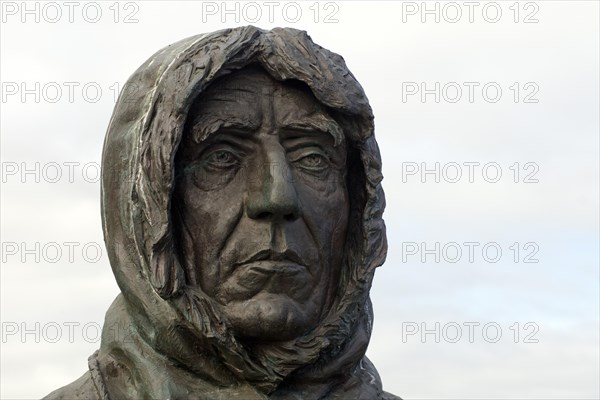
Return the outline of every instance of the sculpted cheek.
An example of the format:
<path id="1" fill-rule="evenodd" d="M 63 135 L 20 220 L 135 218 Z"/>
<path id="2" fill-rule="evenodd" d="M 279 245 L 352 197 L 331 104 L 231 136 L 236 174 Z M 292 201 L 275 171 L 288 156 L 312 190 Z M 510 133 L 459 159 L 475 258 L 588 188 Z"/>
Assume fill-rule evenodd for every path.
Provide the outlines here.
<path id="1" fill-rule="evenodd" d="M 310 227 L 322 249 L 328 251 L 334 243 L 338 241 L 338 238 L 344 238 L 346 229 L 348 214 L 347 203 L 347 191 L 345 186 L 339 179 L 338 182 L 329 182 L 325 183 L 323 190 L 315 190 L 321 185 L 318 181 L 316 185 L 299 185 L 298 190 L 299 200 L 301 204 L 303 218 Z M 325 254 L 326 257 L 330 255 Z"/>
<path id="2" fill-rule="evenodd" d="M 189 241 L 186 247 L 192 249 L 193 257 L 190 264 L 194 271 L 191 275 L 199 277 L 202 288 L 214 288 L 217 284 L 219 264 L 218 262 L 220 253 L 238 222 L 242 209 L 242 202 L 241 197 L 231 185 L 227 185 L 219 190 L 212 190 L 206 191 L 200 190 L 195 184 L 185 185 L 180 189 L 182 193 L 183 205 L 181 212 L 181 223 L 186 231 L 185 240 Z"/>
<path id="3" fill-rule="evenodd" d="M 340 171 L 331 170 L 324 176 L 315 176 L 299 173 L 294 174 L 294 178 L 296 189 L 300 198 L 304 200 L 304 205 L 314 210 L 317 215 L 329 215 L 330 210 L 336 215 L 345 204 L 347 199 L 347 191 L 345 182 Z M 329 212 L 324 214 L 323 209 Z"/>
<path id="4" fill-rule="evenodd" d="M 227 218 L 228 215 L 237 215 L 242 206 L 242 201 L 244 190 L 245 190 L 239 179 L 233 179 L 230 183 L 222 183 L 210 190 L 199 189 L 196 184 L 186 186 L 184 197 L 185 201 L 186 209 L 194 213 L 194 218 L 201 220 L 208 224 L 213 220 L 218 220 L 221 218 Z"/>

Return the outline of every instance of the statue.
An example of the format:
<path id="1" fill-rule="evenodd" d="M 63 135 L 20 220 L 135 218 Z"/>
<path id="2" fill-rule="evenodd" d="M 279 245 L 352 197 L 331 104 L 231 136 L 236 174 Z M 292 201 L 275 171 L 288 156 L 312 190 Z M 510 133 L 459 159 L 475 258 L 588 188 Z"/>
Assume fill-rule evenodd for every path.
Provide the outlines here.
<path id="1" fill-rule="evenodd" d="M 89 370 L 78 380 L 49 394 L 46 399 L 398 399 L 383 390 L 379 374 L 365 355 L 372 328 L 372 313 L 369 292 L 375 269 L 384 262 L 387 248 L 382 212 L 384 208 L 380 156 L 375 138 L 372 112 L 361 86 L 347 69 L 342 57 L 316 45 L 305 32 L 285 27 L 267 31 L 248 26 L 191 37 L 160 50 L 133 74 L 118 100 L 106 136 L 102 160 L 102 217 L 104 234 L 112 269 L 122 292 L 107 311 L 100 349 L 89 358 Z"/>

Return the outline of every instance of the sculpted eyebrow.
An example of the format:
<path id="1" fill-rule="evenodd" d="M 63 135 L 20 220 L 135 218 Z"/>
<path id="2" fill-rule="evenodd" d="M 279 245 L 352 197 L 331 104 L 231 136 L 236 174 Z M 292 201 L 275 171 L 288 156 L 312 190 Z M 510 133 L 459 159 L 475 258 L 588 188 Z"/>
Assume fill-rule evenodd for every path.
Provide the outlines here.
<path id="1" fill-rule="evenodd" d="M 337 147 L 344 139 L 342 128 L 333 120 L 323 115 L 315 115 L 314 117 L 298 121 L 292 121 L 285 123 L 282 127 L 282 131 L 295 132 L 297 131 L 309 133 L 317 131 L 318 132 L 330 134 L 334 140 L 334 147 Z"/>
<path id="2" fill-rule="evenodd" d="M 200 143 L 207 139 L 211 135 L 221 130 L 229 130 L 243 132 L 253 132 L 257 130 L 260 125 L 259 121 L 254 121 L 250 118 L 246 119 L 240 119 L 229 116 L 223 119 L 219 118 L 201 118 L 194 120 L 192 128 L 192 138 L 195 143 Z"/>

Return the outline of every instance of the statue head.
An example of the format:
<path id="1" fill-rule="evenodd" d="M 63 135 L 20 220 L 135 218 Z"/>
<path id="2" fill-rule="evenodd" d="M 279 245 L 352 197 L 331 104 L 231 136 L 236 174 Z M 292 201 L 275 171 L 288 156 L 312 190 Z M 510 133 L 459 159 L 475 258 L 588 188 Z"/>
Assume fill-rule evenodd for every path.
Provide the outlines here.
<path id="1" fill-rule="evenodd" d="M 248 66 L 220 78 L 195 100 L 190 111 L 176 160 L 176 187 L 173 200 L 174 224 L 180 257 L 188 285 L 194 285 L 215 300 L 225 319 L 239 337 L 262 341 L 281 341 L 297 337 L 314 328 L 331 305 L 337 286 L 346 239 L 349 205 L 347 187 L 346 144 L 342 128 L 314 96 L 306 85 L 298 81 L 277 81 L 259 66 Z"/>
<path id="2" fill-rule="evenodd" d="M 305 32 L 282 27 L 267 31 L 248 26 L 188 38 L 159 50 L 129 78 L 114 110 L 104 144 L 102 164 L 102 217 L 105 240 L 112 268 L 122 293 L 107 312 L 100 351 L 89 362 L 98 367 L 104 387 L 118 397 L 188 397 L 190 392 L 207 393 L 208 387 L 222 398 L 262 398 L 266 395 L 293 393 L 302 397 L 320 398 L 336 391 L 343 397 L 380 398 L 382 391 L 377 372 L 365 355 L 372 327 L 372 313 L 369 292 L 375 268 L 383 263 L 387 248 L 382 215 L 385 203 L 381 183 L 381 161 L 374 135 L 373 114 L 362 88 L 346 66 L 342 57 L 315 44 Z"/>

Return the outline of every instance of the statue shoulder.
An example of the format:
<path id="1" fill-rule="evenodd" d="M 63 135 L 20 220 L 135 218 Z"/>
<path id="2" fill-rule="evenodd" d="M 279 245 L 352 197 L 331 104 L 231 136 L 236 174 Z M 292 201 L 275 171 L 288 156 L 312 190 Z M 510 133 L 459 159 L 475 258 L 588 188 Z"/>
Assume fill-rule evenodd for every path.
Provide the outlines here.
<path id="1" fill-rule="evenodd" d="M 56 390 L 46 396 L 41 400 L 101 400 L 97 390 L 94 385 L 90 371 L 88 371 L 79 378 L 73 382 Z"/>
<path id="2" fill-rule="evenodd" d="M 384 391 L 383 393 L 382 400 L 402 400 L 401 398 L 397 396 L 390 393 Z"/>

